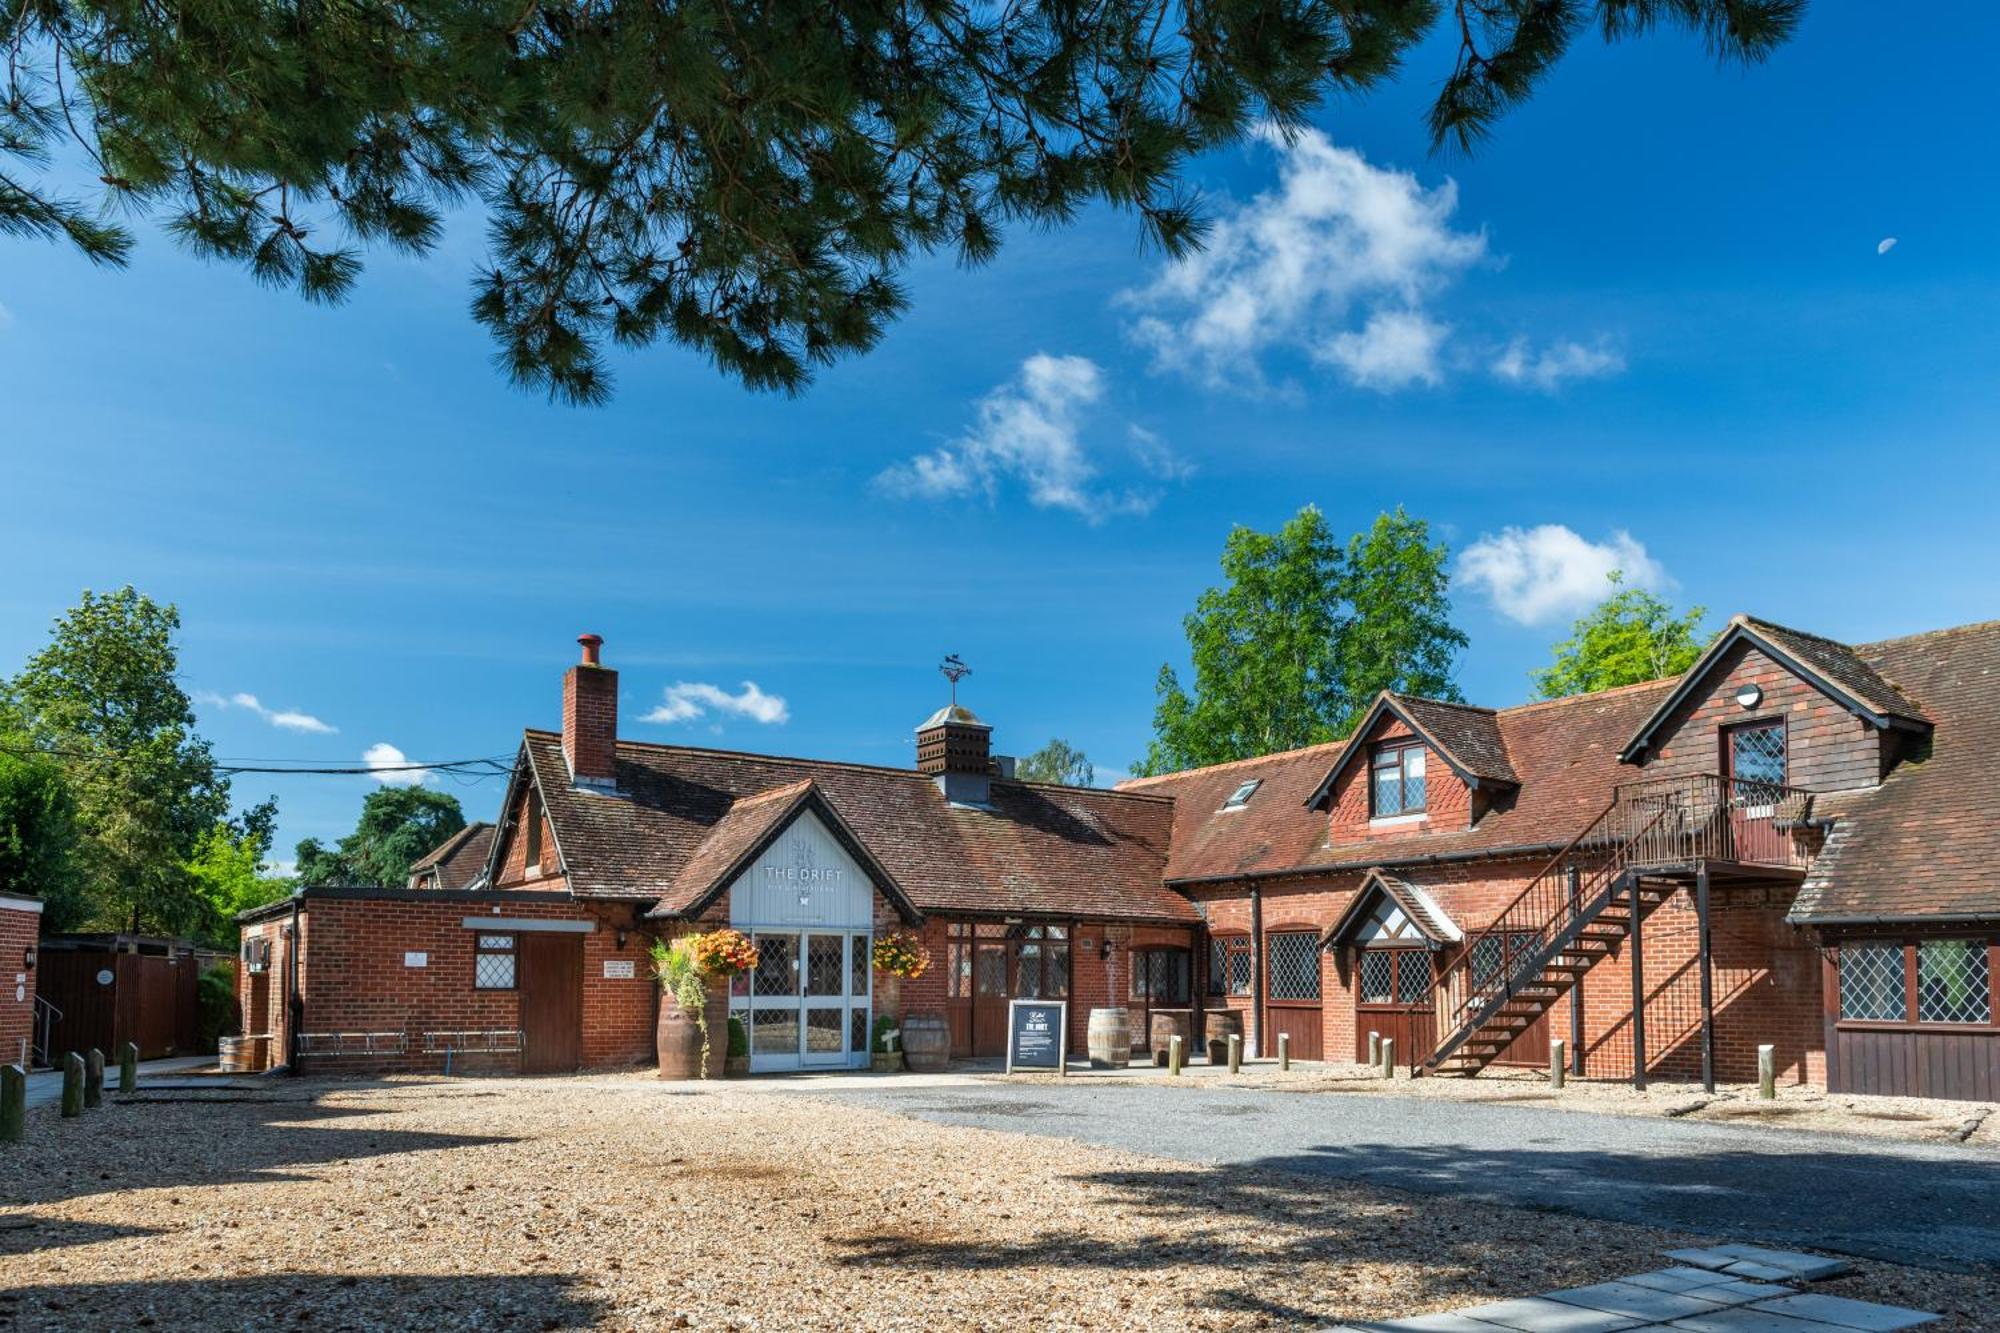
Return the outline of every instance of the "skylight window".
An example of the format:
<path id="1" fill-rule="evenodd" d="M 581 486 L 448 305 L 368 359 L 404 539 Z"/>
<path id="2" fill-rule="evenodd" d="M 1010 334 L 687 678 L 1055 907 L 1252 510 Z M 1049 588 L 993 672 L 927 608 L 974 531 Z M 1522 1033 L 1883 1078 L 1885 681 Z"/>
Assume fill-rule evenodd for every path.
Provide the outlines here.
<path id="1" fill-rule="evenodd" d="M 1251 779 L 1240 784 L 1224 803 L 1223 810 L 1238 809 L 1244 807 L 1261 784 L 1262 779 Z"/>

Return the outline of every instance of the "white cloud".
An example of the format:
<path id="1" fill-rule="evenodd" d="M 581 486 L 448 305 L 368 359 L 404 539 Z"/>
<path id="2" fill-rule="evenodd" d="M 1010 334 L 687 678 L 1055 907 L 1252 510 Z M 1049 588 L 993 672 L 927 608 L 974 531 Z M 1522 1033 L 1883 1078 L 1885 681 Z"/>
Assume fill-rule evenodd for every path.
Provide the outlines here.
<path id="1" fill-rule="evenodd" d="M 296 860 L 272 858 L 263 862 L 260 868 L 265 875 L 281 878 L 294 878 L 298 873 L 298 865 Z"/>
<path id="2" fill-rule="evenodd" d="M 1567 380 L 1609 377 L 1622 372 L 1626 365 L 1624 357 L 1602 340 L 1594 347 L 1560 339 L 1535 351 L 1526 337 L 1516 337 L 1491 363 L 1491 371 L 1498 379 L 1513 384 L 1553 393 Z"/>
<path id="3" fill-rule="evenodd" d="M 1432 385 L 1441 380 L 1437 354 L 1449 330 L 1416 310 L 1386 310 L 1374 312 L 1359 332 L 1343 332 L 1315 356 L 1343 367 L 1355 385 L 1385 391 L 1400 389 L 1420 381 Z"/>
<path id="4" fill-rule="evenodd" d="M 1089 358 L 1038 353 L 1025 359 L 1016 378 L 988 393 L 977 405 L 975 423 L 955 441 L 883 470 L 874 481 L 879 490 L 900 498 L 943 499 L 983 494 L 992 501 L 1004 480 L 1024 485 L 1030 502 L 1038 507 L 1069 510 L 1096 523 L 1113 514 L 1144 514 L 1152 509 L 1158 496 L 1103 488 L 1096 484 L 1100 469 L 1083 442 L 1084 422 L 1104 396 L 1104 372 Z M 1134 426 L 1131 439 L 1142 465 L 1157 476 L 1159 467 L 1182 467 L 1158 438 Z"/>
<path id="5" fill-rule="evenodd" d="M 376 781 L 387 786 L 416 786 L 424 784 L 430 774 L 425 770 L 394 771 L 409 763 L 407 756 L 397 747 L 386 742 L 379 742 L 367 748 L 362 757 L 363 761 L 373 771 L 370 775 Z"/>
<path id="6" fill-rule="evenodd" d="M 1485 235 L 1452 227 L 1458 192 L 1451 180 L 1428 190 L 1410 173 L 1372 166 L 1357 152 L 1336 146 L 1322 133 L 1308 129 L 1290 139 L 1268 124 L 1256 136 L 1279 154 L 1279 186 L 1219 215 L 1202 249 L 1167 265 L 1150 286 L 1123 294 L 1121 300 L 1137 313 L 1129 334 L 1153 353 L 1156 368 L 1183 373 L 1211 386 L 1261 391 L 1266 383 L 1262 359 L 1272 349 L 1289 348 L 1344 371 L 1357 382 L 1383 388 L 1436 378 L 1435 352 L 1446 330 L 1424 314 L 1423 302 L 1488 255 Z"/>
<path id="7" fill-rule="evenodd" d="M 203 691 L 196 694 L 197 701 L 220 709 L 237 708 L 252 712 L 270 724 L 281 729 L 312 734 L 337 734 L 337 729 L 314 716 L 300 711 L 267 708 L 254 694 L 239 692 L 226 696 L 213 692 Z"/>
<path id="8" fill-rule="evenodd" d="M 1664 568 L 1627 531 L 1614 531 L 1607 542 L 1592 543 L 1564 525 L 1545 524 L 1530 528 L 1507 527 L 1498 535 L 1485 535 L 1465 549 L 1458 562 L 1456 583 L 1487 595 L 1502 615 L 1523 624 L 1539 624 L 1578 614 L 1609 596 L 1608 576 L 1615 571 L 1622 571 L 1624 586 L 1660 591 L 1673 585 Z"/>
<path id="9" fill-rule="evenodd" d="M 779 724 L 789 721 L 788 703 L 783 697 L 765 693 L 755 682 L 744 681 L 740 691 L 732 694 L 713 684 L 702 682 L 678 682 L 665 689 L 663 701 L 644 716 L 643 721 L 669 724 L 694 720 L 710 712 L 745 718 L 764 725 Z"/>
<path id="10" fill-rule="evenodd" d="M 1890 236 L 1879 241 L 1876 250 L 1878 255 L 1885 255 L 1895 248 L 1898 243 L 1898 238 Z"/>

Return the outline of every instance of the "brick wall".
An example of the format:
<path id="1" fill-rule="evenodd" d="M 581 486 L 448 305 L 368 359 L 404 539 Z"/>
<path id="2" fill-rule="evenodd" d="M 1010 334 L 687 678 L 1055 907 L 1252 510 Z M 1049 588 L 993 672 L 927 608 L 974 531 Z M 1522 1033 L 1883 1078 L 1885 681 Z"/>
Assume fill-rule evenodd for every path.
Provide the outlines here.
<path id="1" fill-rule="evenodd" d="M 1710 674 L 1710 688 L 1686 701 L 1660 728 L 1644 765 L 1645 777 L 1721 772 L 1720 727 L 1781 718 L 1785 722 L 1788 785 L 1816 791 L 1835 791 L 1877 784 L 1894 752 L 1880 732 L 1750 644 L 1738 644 Z M 1745 710 L 1734 699 L 1739 688 L 1754 683 L 1764 691 L 1757 707 Z"/>
<path id="2" fill-rule="evenodd" d="M 1472 791 L 1434 750 L 1426 750 L 1426 809 L 1420 818 L 1403 817 L 1387 823 L 1370 826 L 1370 756 L 1362 755 L 1349 764 L 1332 791 L 1329 819 L 1332 838 L 1338 843 L 1378 836 L 1407 836 L 1414 831 L 1466 829 L 1473 819 Z M 1400 720 L 1385 712 L 1366 738 L 1368 744 L 1406 738 L 1414 734 Z"/>
<path id="3" fill-rule="evenodd" d="M 560 873 L 560 862 L 551 825 L 531 784 L 523 783 L 509 808 L 503 811 L 501 825 L 495 836 L 504 840 L 502 857 L 493 887 L 497 889 L 529 889 L 537 891 L 560 891 L 567 888 L 566 877 Z M 540 828 L 540 869 L 532 872 L 527 863 L 528 838 L 522 835 L 531 818 Z"/>
<path id="4" fill-rule="evenodd" d="M 33 1032 L 33 1011 L 36 982 L 35 972 L 25 967 L 25 951 L 37 945 L 41 920 L 39 903 L 21 903 L 8 899 L 0 899 L 0 1063 L 21 1063 L 27 1068 Z"/>
<path id="5" fill-rule="evenodd" d="M 1788 886 L 1714 890 L 1711 927 L 1718 1078 L 1741 1083 L 1756 1078 L 1756 1045 L 1775 1044 L 1781 1081 L 1824 1085 L 1825 1073 L 1819 961 L 1811 942 L 1783 920 L 1793 892 Z M 1691 896 L 1683 891 L 1654 911 L 1644 925 L 1648 1068 L 1655 1077 L 1693 1079 L 1700 1071 L 1698 939 Z M 1542 867 L 1540 860 L 1511 860 L 1429 868 L 1402 876 L 1426 889 L 1470 938 L 1497 918 Z M 1614 1079 L 1632 1076 L 1630 947 L 1621 942 L 1619 950 L 1584 976 L 1586 1077 Z M 1306 928 L 1324 931 L 1343 911 L 1363 876 L 1355 874 L 1264 885 L 1262 913 L 1265 933 Z M 1327 1060 L 1349 1060 L 1357 1050 L 1356 967 L 1329 951 L 1321 955 L 1322 1039 Z M 1251 917 L 1249 894 L 1244 889 L 1208 889 L 1197 894 L 1213 936 L 1248 934 Z M 1246 1036 L 1261 1051 L 1264 1043 L 1250 997 L 1207 997 L 1245 1014 Z M 1549 1012 L 1548 1035 L 1570 1039 L 1569 1000 L 1565 994 Z M 1547 1050 L 1509 1052 L 1521 1063 L 1546 1064 Z M 1205 985 L 1206 949 L 1197 959 L 1197 987 Z M 1448 949 L 1435 959 L 1440 969 L 1457 955 Z"/>

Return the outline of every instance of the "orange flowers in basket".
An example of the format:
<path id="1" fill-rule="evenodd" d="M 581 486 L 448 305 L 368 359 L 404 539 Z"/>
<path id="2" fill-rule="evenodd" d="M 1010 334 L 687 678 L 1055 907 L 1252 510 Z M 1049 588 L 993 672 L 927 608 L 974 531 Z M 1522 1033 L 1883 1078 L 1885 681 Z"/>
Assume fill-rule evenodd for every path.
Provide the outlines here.
<path id="1" fill-rule="evenodd" d="M 915 979 L 924 974 L 931 962 L 930 952 L 913 933 L 896 930 L 876 940 L 873 951 L 873 965 L 877 971 L 908 980 Z"/>
<path id="2" fill-rule="evenodd" d="M 754 943 L 741 932 L 727 928 L 689 937 L 688 945 L 698 969 L 709 977 L 727 978 L 745 973 L 757 967 L 759 956 Z"/>

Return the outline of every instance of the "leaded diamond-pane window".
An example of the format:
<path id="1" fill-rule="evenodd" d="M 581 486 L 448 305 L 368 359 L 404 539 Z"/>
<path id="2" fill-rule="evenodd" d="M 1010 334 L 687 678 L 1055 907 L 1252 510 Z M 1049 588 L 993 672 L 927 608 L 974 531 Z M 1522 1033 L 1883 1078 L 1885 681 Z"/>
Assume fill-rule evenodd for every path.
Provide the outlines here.
<path id="1" fill-rule="evenodd" d="M 1362 1002 L 1370 1004 L 1387 1004 L 1393 1001 L 1394 955 L 1387 950 L 1364 950 L 1360 956 L 1360 989 Z"/>
<path id="2" fill-rule="evenodd" d="M 1248 995 L 1251 990 L 1251 960 L 1249 950 L 1245 947 L 1230 950 L 1228 960 L 1228 990 L 1231 995 Z"/>
<path id="3" fill-rule="evenodd" d="M 1472 987 L 1477 990 L 1483 990 L 1500 980 L 1504 963 L 1504 946 L 1500 937 L 1488 935 L 1478 938 L 1472 946 L 1470 965 Z"/>
<path id="4" fill-rule="evenodd" d="M 855 935 L 851 942 L 850 979 L 850 994 L 857 997 L 868 996 L 871 968 L 871 958 L 870 937 L 865 935 Z"/>
<path id="5" fill-rule="evenodd" d="M 1739 786 L 1735 795 L 1759 799 L 1766 795 L 1761 789 L 1783 786 L 1786 775 L 1786 734 L 1783 722 L 1737 727 L 1729 733 L 1731 775 Z"/>
<path id="6" fill-rule="evenodd" d="M 1901 944 L 1843 944 L 1840 953 L 1840 1012 L 1843 1019 L 1871 1021 L 1906 1021 L 1904 950 Z"/>
<path id="7" fill-rule="evenodd" d="M 1397 999 L 1400 1004 L 1417 1005 L 1423 1003 L 1428 995 L 1431 981 L 1428 965 L 1428 954 L 1421 951 L 1406 950 L 1401 952 L 1398 960 Z"/>
<path id="8" fill-rule="evenodd" d="M 515 938 L 511 935 L 479 935 L 476 941 L 474 983 L 476 989 L 513 989 L 516 985 Z"/>
<path id="9" fill-rule="evenodd" d="M 818 935 L 807 936 L 806 995 L 818 997 L 830 997 L 843 995 L 844 938 L 840 936 Z"/>
<path id="10" fill-rule="evenodd" d="M 1321 996 L 1318 938 L 1315 934 L 1307 932 L 1272 933 L 1268 938 L 1269 962 L 1269 998 L 1276 1000 L 1318 1000 Z"/>
<path id="11" fill-rule="evenodd" d="M 1919 1022 L 1985 1024 L 1992 1020 L 1986 944 L 1982 941 L 1966 939 L 1924 940 L 1917 945 Z"/>

